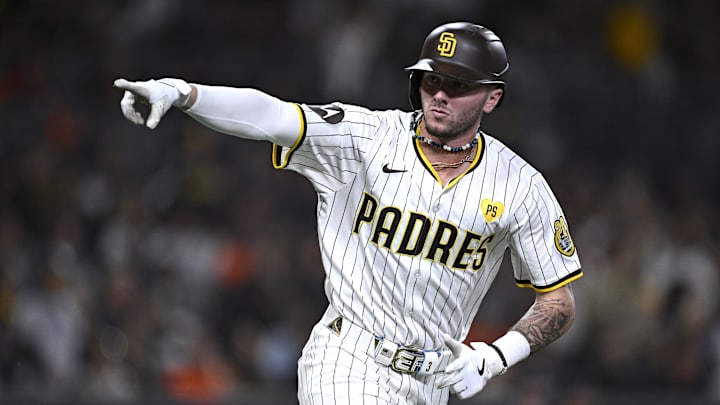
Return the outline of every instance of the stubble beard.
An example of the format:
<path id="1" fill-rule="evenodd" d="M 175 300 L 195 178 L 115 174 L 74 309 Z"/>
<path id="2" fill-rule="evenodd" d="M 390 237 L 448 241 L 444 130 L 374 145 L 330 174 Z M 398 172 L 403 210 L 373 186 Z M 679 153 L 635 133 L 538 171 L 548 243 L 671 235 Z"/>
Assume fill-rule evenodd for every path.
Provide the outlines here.
<path id="1" fill-rule="evenodd" d="M 478 118 L 483 116 L 482 104 L 476 109 L 468 112 L 453 119 L 446 120 L 446 125 L 436 125 L 436 122 L 431 121 L 426 118 L 423 123 L 428 133 L 436 138 L 441 142 L 446 144 L 460 138 L 471 130 L 474 134 L 477 129 Z"/>

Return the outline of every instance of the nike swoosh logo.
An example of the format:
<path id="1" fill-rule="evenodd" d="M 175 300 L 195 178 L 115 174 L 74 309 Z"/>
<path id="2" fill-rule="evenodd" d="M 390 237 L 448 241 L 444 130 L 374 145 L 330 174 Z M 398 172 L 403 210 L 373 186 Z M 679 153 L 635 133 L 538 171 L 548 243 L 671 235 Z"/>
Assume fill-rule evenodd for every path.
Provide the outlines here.
<path id="1" fill-rule="evenodd" d="M 484 374 L 485 366 L 485 359 L 483 359 L 483 361 L 482 368 L 478 369 L 479 374 L 482 376 Z"/>
<path id="2" fill-rule="evenodd" d="M 385 173 L 396 173 L 407 172 L 407 170 L 394 169 L 390 168 L 388 164 L 386 164 L 382 167 L 382 171 Z"/>
<path id="3" fill-rule="evenodd" d="M 317 106 L 319 105 L 313 105 L 308 107 L 317 114 L 325 121 L 331 124 L 336 124 L 340 122 L 344 117 L 344 111 L 340 107 L 333 105 Z"/>
<path id="4" fill-rule="evenodd" d="M 324 110 L 328 112 L 323 118 L 325 120 L 329 122 L 332 122 L 333 118 L 334 117 L 342 113 L 342 111 L 340 110 L 334 110 L 326 109 Z"/>

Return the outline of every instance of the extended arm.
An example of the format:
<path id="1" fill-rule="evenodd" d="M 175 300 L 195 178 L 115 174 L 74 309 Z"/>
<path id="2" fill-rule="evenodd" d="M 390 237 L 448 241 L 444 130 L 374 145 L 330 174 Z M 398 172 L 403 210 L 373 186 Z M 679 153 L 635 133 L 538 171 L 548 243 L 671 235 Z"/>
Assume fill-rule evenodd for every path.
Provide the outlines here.
<path id="1" fill-rule="evenodd" d="M 137 124 L 145 124 L 151 129 L 155 128 L 164 114 L 173 106 L 178 107 L 202 124 L 217 131 L 248 139 L 267 140 L 282 146 L 293 146 L 302 130 L 300 110 L 295 103 L 286 102 L 255 89 L 189 84 L 179 79 L 166 79 L 132 82 L 122 79 L 117 79 L 114 86 L 126 90 L 120 105 L 126 118 Z M 135 110 L 134 105 L 137 100 L 149 104 L 151 109 L 147 121 Z"/>

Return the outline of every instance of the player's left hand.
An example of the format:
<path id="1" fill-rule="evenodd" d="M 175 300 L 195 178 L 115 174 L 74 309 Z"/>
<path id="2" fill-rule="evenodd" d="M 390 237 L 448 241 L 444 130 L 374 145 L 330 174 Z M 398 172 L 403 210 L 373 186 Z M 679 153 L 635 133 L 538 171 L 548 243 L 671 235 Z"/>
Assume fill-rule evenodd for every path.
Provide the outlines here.
<path id="1" fill-rule="evenodd" d="M 491 378 L 502 373 L 503 368 L 502 361 L 496 351 L 484 342 L 473 342 L 474 349 L 456 340 L 446 334 L 443 339 L 455 358 L 446 368 L 444 374 L 436 381 L 436 388 L 450 387 L 450 391 L 461 399 L 467 399 L 479 393 L 486 385 Z"/>

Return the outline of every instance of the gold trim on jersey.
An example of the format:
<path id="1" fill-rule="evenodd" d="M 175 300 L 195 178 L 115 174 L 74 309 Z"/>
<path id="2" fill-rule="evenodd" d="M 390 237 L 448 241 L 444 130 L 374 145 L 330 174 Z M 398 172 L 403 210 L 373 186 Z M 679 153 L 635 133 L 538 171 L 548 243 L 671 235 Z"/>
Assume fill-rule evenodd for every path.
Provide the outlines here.
<path id="1" fill-rule="evenodd" d="M 297 108 L 300 121 L 300 130 L 295 142 L 286 154 L 283 160 L 282 152 L 283 148 L 276 144 L 272 144 L 272 164 L 275 169 L 284 169 L 288 164 L 291 156 L 294 152 L 302 143 L 306 135 L 307 129 L 307 120 L 301 107 L 297 103 L 292 104 Z"/>
<path id="2" fill-rule="evenodd" d="M 530 281 L 526 280 L 515 280 L 516 285 L 521 288 L 530 288 L 536 291 L 541 292 L 549 292 L 555 290 L 576 280 L 580 278 L 584 275 L 581 269 L 579 269 L 569 274 L 562 279 L 556 282 L 546 286 L 537 286 L 533 285 Z"/>
<path id="3" fill-rule="evenodd" d="M 446 187 L 449 188 L 453 186 L 459 182 L 459 180 L 472 171 L 478 166 L 485 152 L 485 140 L 484 133 L 480 132 L 478 139 L 476 155 L 466 170 L 458 176 L 449 181 Z M 418 139 L 414 139 L 413 145 L 417 155 L 423 165 L 433 176 L 440 185 L 443 186 L 441 178 L 431 163 L 422 150 L 421 146 L 422 142 Z M 419 125 L 417 130 L 419 132 Z"/>

